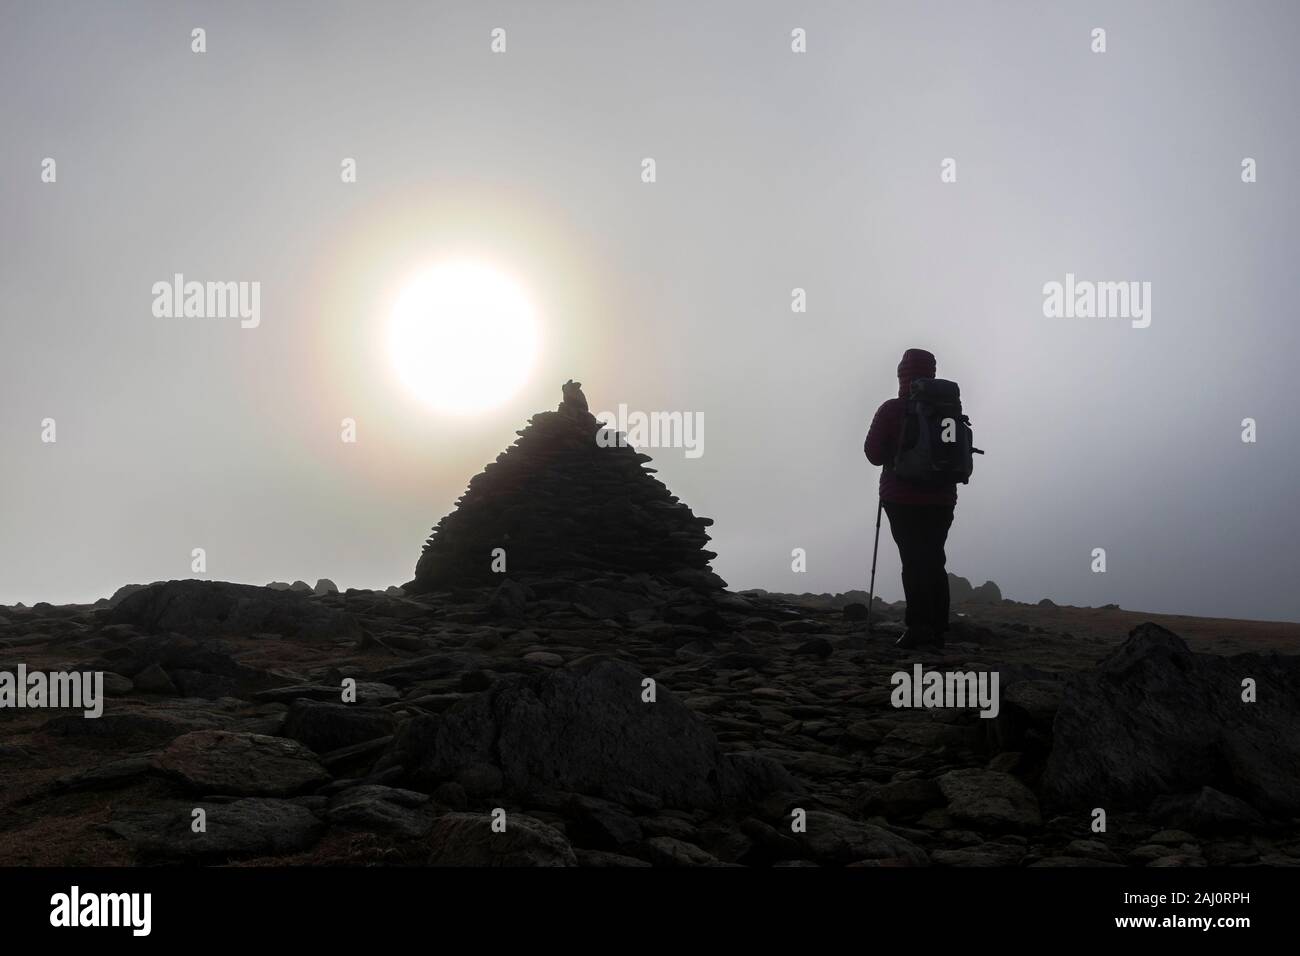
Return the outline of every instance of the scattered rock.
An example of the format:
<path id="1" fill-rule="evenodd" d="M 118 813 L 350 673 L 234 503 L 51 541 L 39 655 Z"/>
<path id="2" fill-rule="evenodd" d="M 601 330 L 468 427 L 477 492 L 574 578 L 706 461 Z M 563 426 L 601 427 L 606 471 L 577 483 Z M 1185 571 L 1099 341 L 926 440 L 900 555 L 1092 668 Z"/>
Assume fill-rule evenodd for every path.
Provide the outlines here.
<path id="1" fill-rule="evenodd" d="M 451 708 L 436 725 L 412 721 L 398 736 L 389 755 L 416 778 L 433 785 L 470 767 L 483 764 L 499 766 L 507 789 L 522 794 L 550 790 L 589 794 L 620 801 L 632 789 L 674 807 L 715 807 L 727 800 L 755 796 L 748 788 L 761 784 L 763 775 L 748 772 L 722 754 L 715 735 L 702 720 L 665 687 L 659 686 L 655 703 L 643 701 L 643 674 L 624 663 L 594 658 L 567 669 L 503 678 L 486 691 Z M 763 765 L 769 776 L 775 776 L 770 764 Z"/>
<path id="2" fill-rule="evenodd" d="M 508 814 L 504 833 L 492 831 L 492 818 L 485 814 L 449 813 L 437 819 L 428 838 L 430 849 L 428 864 L 436 866 L 577 866 L 577 860 L 572 847 L 558 830 L 532 817 L 522 814 Z"/>
<path id="3" fill-rule="evenodd" d="M 1012 845 L 989 843 L 984 843 L 979 846 L 936 850 L 930 856 L 931 862 L 938 866 L 955 867 L 997 867 L 1016 866 L 1021 863 L 1025 855 L 1024 848 Z"/>
<path id="4" fill-rule="evenodd" d="M 523 656 L 523 661 L 527 663 L 550 668 L 561 667 L 565 660 L 559 655 L 551 652 L 543 651 L 533 651 Z"/>
<path id="5" fill-rule="evenodd" d="M 653 865 L 644 860 L 607 851 L 576 848 L 575 851 L 578 865 L 585 867 L 649 867 Z"/>
<path id="6" fill-rule="evenodd" d="M 868 816 L 879 815 L 887 817 L 916 815 L 934 807 L 944 806 L 945 797 L 933 779 L 915 778 L 886 784 L 870 792 L 863 801 L 862 812 Z"/>
<path id="7" fill-rule="evenodd" d="M 134 682 L 134 687 L 140 691 L 147 693 L 169 695 L 176 695 L 178 691 L 169 674 L 156 662 L 149 665 L 135 675 Z"/>
<path id="8" fill-rule="evenodd" d="M 834 649 L 832 644 L 824 638 L 813 638 L 800 645 L 794 652 L 797 655 L 810 656 L 822 660 L 830 656 Z"/>
<path id="9" fill-rule="evenodd" d="M 310 638 L 356 637 L 360 635 L 359 628 L 350 616 L 320 603 L 307 600 L 301 588 L 287 592 L 247 585 L 189 579 L 152 584 L 129 595 L 107 613 L 107 624 L 131 624 L 152 633 L 174 631 L 190 634 L 201 634 L 219 632 L 245 634 L 267 632 Z M 309 595 L 312 588 L 298 581 Z"/>
<path id="10" fill-rule="evenodd" d="M 855 622 L 868 620 L 868 608 L 866 604 L 860 603 L 851 603 L 843 605 L 842 614 L 845 620 Z"/>
<path id="11" fill-rule="evenodd" d="M 192 829 L 194 807 L 189 803 L 161 808 L 118 807 L 104 829 L 126 840 L 143 861 L 220 861 L 260 856 L 283 855 L 299 852 L 312 846 L 324 831 L 324 824 L 308 809 L 287 800 L 249 798 L 223 804 L 217 803 L 201 806 L 206 815 L 206 832 L 195 833 Z"/>
<path id="12" fill-rule="evenodd" d="M 55 789 L 62 791 L 97 790 L 113 788 L 133 783 L 154 772 L 153 756 L 123 758 L 85 770 L 61 776 L 55 780 Z"/>
<path id="13" fill-rule="evenodd" d="M 105 694 L 109 696 L 124 696 L 132 693 L 135 687 L 134 683 L 131 679 L 119 674 L 107 670 L 103 675 L 103 689 Z"/>
<path id="14" fill-rule="evenodd" d="M 1065 684 L 1060 680 L 1017 680 L 1003 688 L 998 716 L 986 723 L 994 748 L 1001 751 L 1044 753 L 1051 747 L 1053 722 L 1065 691 Z"/>
<path id="15" fill-rule="evenodd" d="M 189 733 L 173 741 L 158 757 L 157 764 L 160 769 L 174 775 L 198 793 L 243 796 L 286 796 L 301 792 L 329 780 L 329 776 L 312 752 L 296 741 L 263 735 L 212 730 Z"/>
<path id="16" fill-rule="evenodd" d="M 384 786 L 363 785 L 345 789 L 331 798 L 326 813 L 330 822 L 334 825 L 350 829 L 369 831 L 406 839 L 421 838 L 428 834 L 433 825 L 434 813 L 429 797 L 421 793 Z"/>
<path id="17" fill-rule="evenodd" d="M 1167 825 L 1195 832 L 1231 831 L 1258 828 L 1266 823 L 1258 810 L 1242 800 L 1206 786 L 1195 792 L 1155 798 L 1150 809 L 1151 818 Z"/>
<path id="18" fill-rule="evenodd" d="M 644 848 L 653 866 L 705 866 L 719 864 L 717 858 L 691 843 L 668 836 L 654 836 L 645 841 Z"/>
<path id="19" fill-rule="evenodd" d="M 80 714 L 67 714 L 52 718 L 40 728 L 40 733 L 55 737 L 69 738 L 99 745 L 106 741 L 121 747 L 158 747 L 189 732 L 215 727 L 219 722 L 211 714 L 191 709 L 172 712 L 106 712 L 100 718 L 88 719 Z"/>
<path id="20" fill-rule="evenodd" d="M 948 772 L 939 777 L 937 783 L 948 803 L 948 811 L 955 820 L 966 824 L 994 829 L 1020 830 L 1038 828 L 1042 823 L 1037 798 L 1023 783 L 1008 774 L 974 768 L 968 768 Z"/>
<path id="21" fill-rule="evenodd" d="M 806 832 L 793 834 L 794 838 L 811 859 L 825 865 L 846 865 L 868 860 L 891 861 L 908 865 L 927 865 L 928 857 L 924 850 L 898 834 L 879 826 L 853 821 L 839 815 L 809 809 L 806 816 Z"/>
<path id="22" fill-rule="evenodd" d="M 591 797 L 579 795 L 572 799 L 568 809 L 577 818 L 570 830 L 573 839 L 585 846 L 611 850 L 637 843 L 642 840 L 643 832 L 637 820 L 617 804 Z"/>
<path id="23" fill-rule="evenodd" d="M 1099 839 L 1078 839 L 1073 841 L 1066 847 L 1065 856 L 1078 856 L 1106 863 L 1120 863 L 1119 859 L 1113 849 Z"/>
<path id="24" fill-rule="evenodd" d="M 299 699 L 291 705 L 281 732 L 283 736 L 301 742 L 320 755 L 394 734 L 397 726 L 396 718 L 388 711 L 379 707 Z"/>
<path id="25" fill-rule="evenodd" d="M 528 591 L 522 584 L 506 578 L 497 588 L 493 594 L 488 606 L 490 613 L 497 617 L 504 618 L 518 618 L 524 616 L 528 602 Z"/>

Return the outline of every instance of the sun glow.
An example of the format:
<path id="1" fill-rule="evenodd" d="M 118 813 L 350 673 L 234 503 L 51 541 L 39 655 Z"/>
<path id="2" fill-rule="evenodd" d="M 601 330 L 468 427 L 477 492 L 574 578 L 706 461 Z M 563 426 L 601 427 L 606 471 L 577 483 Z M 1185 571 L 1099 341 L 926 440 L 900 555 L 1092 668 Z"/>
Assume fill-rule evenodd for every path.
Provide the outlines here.
<path id="1" fill-rule="evenodd" d="M 443 263 L 410 279 L 394 303 L 389 329 L 389 352 L 400 381 L 417 398 L 439 411 L 463 414 L 489 409 L 509 399 L 527 380 L 538 354 L 538 333 L 535 310 L 520 287 L 503 273 L 477 262 L 461 260 Z"/>

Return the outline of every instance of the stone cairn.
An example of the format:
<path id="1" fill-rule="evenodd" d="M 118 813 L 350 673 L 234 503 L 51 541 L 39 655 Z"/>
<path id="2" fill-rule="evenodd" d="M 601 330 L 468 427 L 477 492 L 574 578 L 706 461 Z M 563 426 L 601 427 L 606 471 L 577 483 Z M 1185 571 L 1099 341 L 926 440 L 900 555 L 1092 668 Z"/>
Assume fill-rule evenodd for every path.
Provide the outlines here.
<path id="1" fill-rule="evenodd" d="M 403 587 L 416 592 L 497 582 L 506 576 L 493 571 L 494 549 L 504 549 L 507 573 L 510 578 L 644 572 L 684 585 L 705 589 L 725 587 L 725 582 L 708 568 L 716 553 L 704 549 L 712 519 L 698 517 L 644 466 L 651 458 L 621 441 L 622 435 L 607 431 L 602 445 L 596 438 L 606 427 L 589 411 L 579 383 L 564 384 L 564 398 L 556 411 L 534 414 L 515 442 L 473 479 L 453 510 L 434 527 L 416 567 L 414 580 Z"/>

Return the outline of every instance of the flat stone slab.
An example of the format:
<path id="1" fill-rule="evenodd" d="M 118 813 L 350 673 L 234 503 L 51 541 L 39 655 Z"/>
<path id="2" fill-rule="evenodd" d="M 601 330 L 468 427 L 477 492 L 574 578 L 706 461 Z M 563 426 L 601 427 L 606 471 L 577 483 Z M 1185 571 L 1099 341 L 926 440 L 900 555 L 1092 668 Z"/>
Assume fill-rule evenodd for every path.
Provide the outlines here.
<path id="1" fill-rule="evenodd" d="M 438 818 L 429 837 L 430 853 L 428 864 L 441 866 L 577 866 L 577 860 L 572 847 L 558 830 L 534 818 L 521 814 L 507 815 L 504 832 L 495 832 L 492 828 L 492 818 L 486 813 L 451 813 Z"/>
<path id="2" fill-rule="evenodd" d="M 1027 787 L 1012 775 L 995 771 L 968 768 L 949 772 L 938 778 L 938 786 L 948 802 L 948 811 L 955 820 L 980 827 L 1015 830 L 1032 829 L 1041 826 L 1041 817 L 1037 799 Z"/>
<path id="3" fill-rule="evenodd" d="M 157 758 L 158 768 L 176 776 L 199 793 L 244 796 L 285 796 L 295 794 L 329 781 L 330 777 L 311 750 L 296 741 L 279 737 L 215 730 L 204 730 L 186 734 L 174 740 Z"/>
<path id="4" fill-rule="evenodd" d="M 301 852 L 314 844 L 326 827 L 311 811 L 291 801 L 259 798 L 248 798 L 225 804 L 181 804 L 158 808 L 126 808 L 118 810 L 104 829 L 126 840 L 138 857 L 145 860 L 218 862 L 224 860 Z M 194 811 L 202 808 L 205 815 L 205 832 L 194 832 Z"/>

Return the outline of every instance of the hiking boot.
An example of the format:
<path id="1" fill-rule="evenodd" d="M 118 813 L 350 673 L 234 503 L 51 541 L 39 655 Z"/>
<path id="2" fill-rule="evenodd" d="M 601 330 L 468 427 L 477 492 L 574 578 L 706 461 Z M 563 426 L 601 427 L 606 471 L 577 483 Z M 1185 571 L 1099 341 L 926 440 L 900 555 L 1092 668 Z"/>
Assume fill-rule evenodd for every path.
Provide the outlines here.
<path id="1" fill-rule="evenodd" d="M 915 628 L 908 628 L 894 644 L 897 649 L 909 650 L 929 645 L 932 640 L 932 636 L 929 632 Z"/>

